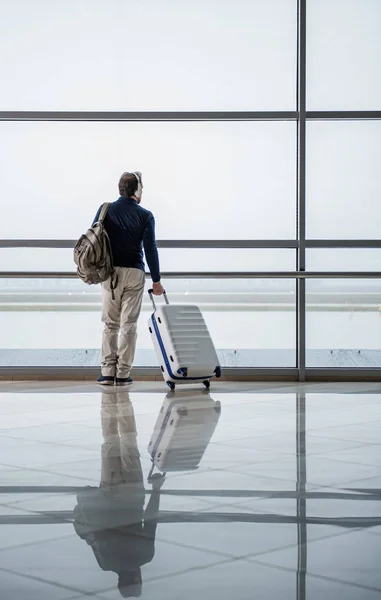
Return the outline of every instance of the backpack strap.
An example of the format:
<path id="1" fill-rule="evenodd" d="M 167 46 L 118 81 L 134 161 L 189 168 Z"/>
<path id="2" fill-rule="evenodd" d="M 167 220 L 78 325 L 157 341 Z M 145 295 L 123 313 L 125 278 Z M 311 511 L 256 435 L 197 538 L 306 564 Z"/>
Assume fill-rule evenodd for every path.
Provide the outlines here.
<path id="1" fill-rule="evenodd" d="M 105 202 L 102 206 L 100 214 L 97 222 L 102 223 L 103 223 L 108 211 L 110 204 L 110 203 Z"/>

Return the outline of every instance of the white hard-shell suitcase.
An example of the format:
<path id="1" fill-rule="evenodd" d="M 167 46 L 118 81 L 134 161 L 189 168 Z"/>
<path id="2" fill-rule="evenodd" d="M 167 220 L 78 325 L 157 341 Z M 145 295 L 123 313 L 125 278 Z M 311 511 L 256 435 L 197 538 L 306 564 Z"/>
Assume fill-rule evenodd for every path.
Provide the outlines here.
<path id="1" fill-rule="evenodd" d="M 152 290 L 148 290 L 154 308 L 154 312 L 148 322 L 149 328 L 164 380 L 173 392 L 176 383 L 183 383 L 202 382 L 208 390 L 210 386 L 210 379 L 214 376 L 221 377 L 221 370 L 216 351 L 200 309 L 194 305 L 170 305 L 166 294 L 164 292 L 165 304 L 156 308 Z"/>
<path id="2" fill-rule="evenodd" d="M 221 405 L 219 401 L 214 401 L 207 391 L 197 394 L 191 395 L 180 392 L 167 394 L 156 422 L 149 444 L 148 448 L 153 464 L 150 476 L 155 467 L 162 472 L 192 470 L 197 469 L 215 430 L 221 413 Z"/>

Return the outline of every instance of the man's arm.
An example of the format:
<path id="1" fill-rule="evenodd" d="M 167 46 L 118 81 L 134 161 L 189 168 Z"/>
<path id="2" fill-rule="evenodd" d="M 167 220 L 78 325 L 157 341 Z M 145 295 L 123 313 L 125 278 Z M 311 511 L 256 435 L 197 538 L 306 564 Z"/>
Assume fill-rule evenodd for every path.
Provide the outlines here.
<path id="1" fill-rule="evenodd" d="M 143 243 L 146 260 L 150 271 L 152 280 L 154 284 L 159 283 L 161 278 L 160 273 L 159 259 L 158 254 L 155 236 L 155 222 L 154 218 L 152 214 L 150 214 L 143 236 Z"/>
<path id="2" fill-rule="evenodd" d="M 160 499 L 160 491 L 165 479 L 164 475 L 160 474 L 153 475 L 154 476 L 151 496 L 144 514 L 144 536 L 152 540 L 152 558 L 154 554 L 154 545 L 159 513 Z"/>

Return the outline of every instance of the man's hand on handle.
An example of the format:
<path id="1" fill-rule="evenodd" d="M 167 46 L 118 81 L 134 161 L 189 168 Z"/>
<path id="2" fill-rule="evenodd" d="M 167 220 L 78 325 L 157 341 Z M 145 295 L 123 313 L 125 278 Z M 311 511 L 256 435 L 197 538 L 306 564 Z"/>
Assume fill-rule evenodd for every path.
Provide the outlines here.
<path id="1" fill-rule="evenodd" d="M 162 295 L 165 291 L 160 281 L 155 283 L 153 283 L 153 294 L 157 296 Z"/>

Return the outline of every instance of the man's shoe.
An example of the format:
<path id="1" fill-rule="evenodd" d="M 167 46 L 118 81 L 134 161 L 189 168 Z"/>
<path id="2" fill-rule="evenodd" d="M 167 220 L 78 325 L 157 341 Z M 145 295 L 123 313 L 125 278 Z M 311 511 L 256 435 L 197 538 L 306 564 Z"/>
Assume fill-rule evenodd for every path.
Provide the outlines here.
<path id="1" fill-rule="evenodd" d="M 125 378 L 118 378 L 117 376 L 116 381 L 116 385 L 119 386 L 125 386 L 133 383 L 133 379 L 131 377 Z"/>
<path id="2" fill-rule="evenodd" d="M 113 386 L 115 381 L 115 378 L 111 376 L 101 376 L 97 379 L 97 383 L 107 386 Z"/>

